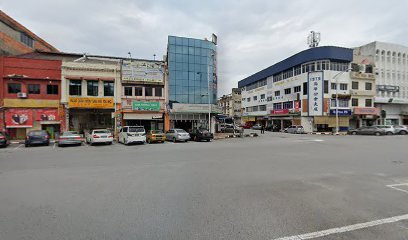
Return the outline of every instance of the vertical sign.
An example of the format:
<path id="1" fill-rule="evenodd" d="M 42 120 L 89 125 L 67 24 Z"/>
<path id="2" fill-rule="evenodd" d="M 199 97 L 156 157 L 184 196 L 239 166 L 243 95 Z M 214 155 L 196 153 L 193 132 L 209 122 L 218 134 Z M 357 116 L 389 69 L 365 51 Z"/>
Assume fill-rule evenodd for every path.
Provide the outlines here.
<path id="1" fill-rule="evenodd" d="M 324 98 L 323 93 L 323 72 L 309 72 L 308 77 L 308 110 L 309 116 L 322 116 L 323 114 L 323 102 Z"/>

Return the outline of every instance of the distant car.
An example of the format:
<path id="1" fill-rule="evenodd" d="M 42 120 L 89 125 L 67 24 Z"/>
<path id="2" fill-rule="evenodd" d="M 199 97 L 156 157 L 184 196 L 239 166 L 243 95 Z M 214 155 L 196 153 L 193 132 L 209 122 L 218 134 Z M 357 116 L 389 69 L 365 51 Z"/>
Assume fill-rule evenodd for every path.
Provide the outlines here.
<path id="1" fill-rule="evenodd" d="M 244 124 L 240 126 L 245 129 L 250 129 L 252 127 L 252 123 L 248 122 L 247 122 Z"/>
<path id="2" fill-rule="evenodd" d="M 58 147 L 69 145 L 75 145 L 79 146 L 82 145 L 83 141 L 83 139 L 81 135 L 78 132 L 74 131 L 66 131 L 61 134 L 58 139 Z"/>
<path id="3" fill-rule="evenodd" d="M 190 141 L 190 134 L 185 131 L 186 130 L 180 129 L 170 129 L 170 130 L 166 132 L 166 140 L 175 142 L 180 141 L 182 141 L 187 142 L 189 139 Z"/>
<path id="4" fill-rule="evenodd" d="M 163 143 L 166 139 L 166 137 L 162 130 L 151 130 L 147 132 L 146 139 L 149 144 L 155 142 L 159 142 Z"/>
<path id="5" fill-rule="evenodd" d="M 400 125 L 394 125 L 394 126 L 396 133 L 397 134 L 404 135 L 408 134 L 408 126 Z"/>
<path id="6" fill-rule="evenodd" d="M 385 130 L 385 134 L 388 135 L 392 135 L 397 134 L 397 132 L 395 128 L 393 127 L 395 126 L 387 125 L 374 125 L 374 126 Z"/>
<path id="7" fill-rule="evenodd" d="M 286 131 L 287 133 L 298 134 L 302 134 L 304 133 L 304 129 L 303 126 L 297 125 L 293 125 L 289 127 L 288 127 Z"/>
<path id="8" fill-rule="evenodd" d="M 8 138 L 7 135 L 0 132 L 0 147 L 7 147 L 9 144 L 10 143 Z"/>
<path id="9" fill-rule="evenodd" d="M 356 129 L 350 130 L 348 132 L 349 134 L 354 135 L 374 135 L 378 136 L 385 135 L 386 133 L 386 131 L 382 128 L 381 128 L 374 126 L 364 126 L 366 127 L 361 127 Z"/>
<path id="10" fill-rule="evenodd" d="M 194 129 L 190 134 L 192 140 L 199 142 L 204 140 L 205 141 L 209 142 L 210 141 L 213 139 L 213 134 L 211 133 L 206 129 Z"/>
<path id="11" fill-rule="evenodd" d="M 113 136 L 111 131 L 107 129 L 92 129 L 94 130 L 90 130 L 89 133 L 86 134 L 86 143 L 92 145 L 95 143 L 99 143 L 112 144 L 113 140 Z"/>
<path id="12" fill-rule="evenodd" d="M 286 128 L 284 128 L 279 131 L 282 132 L 287 133 L 288 131 L 288 127 Z"/>
<path id="13" fill-rule="evenodd" d="M 34 131 L 29 131 L 26 137 L 25 142 L 25 147 L 28 147 L 34 145 L 43 145 L 48 146 L 50 142 L 49 138 L 49 134 L 44 130 L 32 130 Z"/>
<path id="14" fill-rule="evenodd" d="M 262 129 L 262 125 L 261 124 L 257 124 L 251 127 L 253 128 L 251 129 L 256 130 L 261 130 Z"/>
<path id="15" fill-rule="evenodd" d="M 118 141 L 126 145 L 133 143 L 140 143 L 142 144 L 146 142 L 146 132 L 143 126 L 125 126 L 121 128 L 119 134 Z"/>

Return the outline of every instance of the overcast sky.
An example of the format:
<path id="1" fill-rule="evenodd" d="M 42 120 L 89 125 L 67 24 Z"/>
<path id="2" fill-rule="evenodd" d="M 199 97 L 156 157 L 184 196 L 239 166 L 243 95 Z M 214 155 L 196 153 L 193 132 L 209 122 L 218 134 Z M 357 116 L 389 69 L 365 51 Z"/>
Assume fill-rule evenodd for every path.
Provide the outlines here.
<path id="1" fill-rule="evenodd" d="M 166 53 L 167 36 L 172 35 L 199 38 L 211 37 L 212 32 L 218 35 L 218 57 L 219 95 L 230 92 L 232 87 L 236 87 L 238 81 L 252 74 L 307 48 L 307 35 L 312 30 L 321 32 L 321 45 L 329 45 L 353 47 L 374 41 L 383 41 L 396 43 L 408 46 L 408 19 L 407 14 L 408 2 L 392 0 L 384 1 L 356 1 L 298 0 L 289 1 L 231 0 L 219 1 L 213 0 L 199 1 L 163 0 L 159 1 L 119 0 L 3 0 L 0 4 L 0 8 L 13 18 L 62 51 L 126 57 L 130 50 L 132 57 L 152 59 L 155 53 L 159 59 Z"/>

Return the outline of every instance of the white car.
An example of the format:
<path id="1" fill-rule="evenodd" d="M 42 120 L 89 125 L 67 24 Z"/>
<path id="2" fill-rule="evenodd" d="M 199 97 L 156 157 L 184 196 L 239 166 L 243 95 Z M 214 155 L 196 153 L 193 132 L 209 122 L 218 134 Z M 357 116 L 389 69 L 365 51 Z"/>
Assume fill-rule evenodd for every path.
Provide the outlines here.
<path id="1" fill-rule="evenodd" d="M 387 125 L 374 125 L 374 127 L 376 127 L 380 128 L 384 130 L 386 135 L 391 135 L 398 134 L 397 130 L 393 127 L 395 126 Z"/>
<path id="2" fill-rule="evenodd" d="M 146 132 L 143 126 L 125 126 L 120 129 L 118 140 L 119 142 L 124 144 L 127 145 L 131 143 L 139 143 L 143 144 L 146 143 Z"/>
<path id="3" fill-rule="evenodd" d="M 90 132 L 86 134 L 86 143 L 92 145 L 95 143 L 99 143 L 112 144 L 113 140 L 113 136 L 111 132 L 107 129 L 92 129 L 94 130 L 90 130 Z"/>
<path id="4" fill-rule="evenodd" d="M 293 125 L 289 127 L 288 127 L 286 131 L 287 133 L 298 134 L 304 134 L 304 130 L 303 126 L 299 126 Z"/>

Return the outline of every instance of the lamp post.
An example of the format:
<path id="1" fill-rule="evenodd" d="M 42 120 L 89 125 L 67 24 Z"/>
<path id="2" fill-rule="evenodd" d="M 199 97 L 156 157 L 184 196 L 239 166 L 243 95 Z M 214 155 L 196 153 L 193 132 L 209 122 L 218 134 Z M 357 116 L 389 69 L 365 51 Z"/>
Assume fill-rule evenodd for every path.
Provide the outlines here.
<path id="1" fill-rule="evenodd" d="M 348 68 L 345 70 L 341 71 L 341 72 L 336 74 L 333 78 L 334 80 L 335 78 L 336 88 L 336 133 L 334 134 L 339 135 L 339 119 L 338 112 L 339 108 L 338 93 L 339 86 L 338 85 L 338 77 L 345 73 L 345 72 L 349 72 L 351 69 L 352 68 Z"/>

